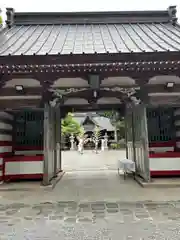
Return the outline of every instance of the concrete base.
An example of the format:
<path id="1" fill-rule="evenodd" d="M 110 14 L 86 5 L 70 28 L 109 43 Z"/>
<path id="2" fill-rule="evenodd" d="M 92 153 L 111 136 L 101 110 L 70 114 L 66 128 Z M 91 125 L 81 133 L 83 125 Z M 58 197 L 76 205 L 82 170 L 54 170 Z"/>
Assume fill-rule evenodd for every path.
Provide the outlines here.
<path id="1" fill-rule="evenodd" d="M 60 171 L 57 175 L 57 177 L 52 179 L 51 182 L 51 186 L 50 184 L 52 190 L 53 189 L 54 189 L 56 185 L 61 179 L 65 173 L 64 171 Z"/>
<path id="2" fill-rule="evenodd" d="M 140 185 L 141 186 L 145 188 L 180 188 L 180 178 L 153 178 L 148 184 L 146 181 L 145 183 L 143 179 L 137 176 L 136 175 L 135 179 Z"/>
<path id="3" fill-rule="evenodd" d="M 65 173 L 65 172 L 62 171 L 57 174 L 57 177 L 51 180 L 51 184 L 47 186 L 43 186 L 40 181 L 30 182 L 31 181 L 27 182 L 29 181 L 13 182 L 5 183 L 1 182 L 0 187 L 0 192 L 3 191 L 38 191 L 40 190 L 45 191 L 52 190 L 61 179 Z"/>

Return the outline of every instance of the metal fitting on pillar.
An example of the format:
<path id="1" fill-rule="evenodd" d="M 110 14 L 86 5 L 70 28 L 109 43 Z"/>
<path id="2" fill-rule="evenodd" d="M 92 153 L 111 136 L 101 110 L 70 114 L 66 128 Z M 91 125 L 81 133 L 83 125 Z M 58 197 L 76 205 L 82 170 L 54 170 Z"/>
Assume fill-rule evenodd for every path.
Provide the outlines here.
<path id="1" fill-rule="evenodd" d="M 7 28 L 11 28 L 14 22 L 14 9 L 12 8 L 6 8 L 6 17 L 7 15 L 6 25 L 9 27 Z"/>

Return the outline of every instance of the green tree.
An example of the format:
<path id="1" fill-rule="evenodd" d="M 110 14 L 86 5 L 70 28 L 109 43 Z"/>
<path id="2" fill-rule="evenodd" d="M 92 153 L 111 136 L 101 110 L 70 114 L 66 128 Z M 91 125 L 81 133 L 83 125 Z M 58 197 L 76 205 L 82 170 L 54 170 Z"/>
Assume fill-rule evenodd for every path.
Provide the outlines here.
<path id="1" fill-rule="evenodd" d="M 0 25 L 2 25 L 3 21 L 1 14 L 0 17 Z"/>
<path id="2" fill-rule="evenodd" d="M 95 150 L 97 154 L 98 147 L 98 144 L 101 138 L 101 135 L 99 127 L 96 126 L 92 136 L 92 139 L 95 145 Z"/>
<path id="3" fill-rule="evenodd" d="M 100 116 L 101 115 L 108 118 L 113 119 L 115 119 L 117 115 L 117 112 L 114 110 L 108 110 L 110 111 L 106 111 L 100 112 Z"/>
<path id="4" fill-rule="evenodd" d="M 96 126 L 92 135 L 92 138 L 95 143 L 96 140 L 98 143 L 101 137 L 101 135 L 99 127 Z"/>
<path id="5" fill-rule="evenodd" d="M 86 138 L 85 133 L 85 131 L 83 127 L 81 127 L 80 130 L 77 135 L 79 139 L 80 138 L 85 139 Z"/>
<path id="6" fill-rule="evenodd" d="M 64 136 L 68 136 L 72 134 L 75 135 L 81 134 L 79 133 L 83 131 L 82 130 L 80 125 L 74 118 L 73 120 L 73 115 L 72 113 L 68 113 L 64 119 L 63 119 L 61 124 L 62 130 L 62 135 Z"/>

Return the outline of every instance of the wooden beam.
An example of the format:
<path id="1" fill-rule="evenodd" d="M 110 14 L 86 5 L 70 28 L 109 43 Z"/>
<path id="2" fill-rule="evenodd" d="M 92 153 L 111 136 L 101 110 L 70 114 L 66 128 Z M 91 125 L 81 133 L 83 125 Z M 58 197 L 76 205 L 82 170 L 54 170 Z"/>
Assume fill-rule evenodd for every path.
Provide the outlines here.
<path id="1" fill-rule="evenodd" d="M 148 61 L 171 61 L 180 60 L 180 56 L 178 51 L 167 51 L 165 52 L 146 52 L 148 53 L 142 52 L 138 53 L 134 52 L 124 53 L 113 53 L 109 54 L 107 51 L 107 53 L 97 54 L 98 53 L 92 54 L 72 54 L 60 55 L 62 54 L 56 55 L 24 55 L 18 56 L 12 55 L 4 56 L 0 56 L 0 65 L 12 65 L 27 64 L 25 65 L 35 64 L 39 65 L 40 64 L 63 64 L 92 63 L 105 63 L 109 62 L 110 63 L 117 62 Z"/>
<path id="2" fill-rule="evenodd" d="M 18 92 L 14 89 L 16 88 L 4 88 L 0 89 L 0 95 L 3 96 L 10 96 L 8 97 L 15 96 L 27 96 L 29 95 L 34 96 L 39 95 L 41 96 L 44 92 L 44 94 L 49 96 L 53 93 L 47 90 L 45 93 L 42 87 L 26 87 L 24 90 L 24 94 L 16 93 Z M 168 88 L 167 89 L 165 84 L 147 84 L 143 86 L 147 92 L 148 91 L 149 93 L 154 92 L 180 92 L 180 82 L 179 80 L 179 84 L 175 84 L 173 88 Z M 99 91 L 98 89 L 99 97 L 115 97 L 124 95 L 121 92 L 117 91 L 113 91 L 103 90 L 104 88 L 108 88 L 106 87 L 100 87 Z M 89 88 L 84 91 L 76 92 L 69 93 L 68 96 L 69 98 L 74 97 L 86 98 L 91 97 L 92 93 L 92 90 Z M 119 85 L 117 86 L 113 86 L 108 87 L 111 89 L 120 88 L 128 89 L 133 88 L 138 88 L 138 85 L 121 86 Z M 66 88 L 59 88 L 62 89 L 68 89 Z"/>
<path id="3" fill-rule="evenodd" d="M 93 90 L 89 89 L 87 90 L 86 90 L 78 92 L 73 92 L 69 93 L 66 95 L 64 95 L 65 100 L 66 99 L 71 98 L 82 98 L 87 99 L 87 100 L 92 98 L 93 94 Z M 104 97 L 122 97 L 125 95 L 119 91 L 114 91 L 102 90 L 100 89 L 96 91 L 97 93 L 97 99 Z"/>
<path id="4" fill-rule="evenodd" d="M 1 88 L 0 91 L 0 95 L 3 96 L 1 95 L 6 96 L 18 96 L 27 95 L 25 96 L 30 95 L 39 95 L 41 96 L 43 92 L 43 88 L 41 87 L 24 87 L 23 90 L 23 94 L 17 92 L 14 86 L 13 88 L 11 87 L 3 87 L 5 88 Z M 22 81 L 22 85 L 23 87 L 23 83 Z"/>
<path id="5" fill-rule="evenodd" d="M 40 103 L 40 100 L 38 99 L 27 99 L 29 100 L 21 99 L 13 100 L 9 99 L 11 100 L 0 100 L 0 105 L 1 109 L 12 109 L 25 108 L 30 107 L 32 108 L 39 107 Z"/>
<path id="6" fill-rule="evenodd" d="M 48 101 L 52 98 L 52 93 L 48 91 L 45 91 L 42 93 L 42 88 L 36 87 L 38 88 L 29 88 L 25 89 L 25 95 L 21 94 L 17 94 L 17 93 L 14 88 L 4 88 L 0 90 L 0 100 L 1 108 L 16 108 L 16 109 L 20 107 L 39 107 L 40 105 L 40 101 Z M 175 93 L 180 93 L 180 84 L 175 84 L 173 88 L 168 88 L 167 89 L 165 84 L 145 84 L 141 90 L 137 90 L 135 91 L 139 94 L 143 90 L 143 94 L 147 95 L 153 93 L 168 93 L 166 94 Z M 123 93 L 119 91 L 115 91 L 116 87 L 112 87 L 113 91 L 104 90 L 107 88 L 105 88 L 97 90 L 97 100 L 103 97 L 107 98 L 110 97 L 115 97 L 122 100 L 122 101 L 126 100 L 127 96 Z M 65 99 L 78 98 L 86 99 L 87 100 L 91 100 L 93 95 L 93 90 L 89 89 L 86 89 L 86 90 L 78 92 L 72 92 L 65 96 Z M 117 88 L 121 89 L 120 85 Z M 43 94 L 43 98 L 42 95 L 40 94 Z M 128 89 L 131 87 L 127 88 Z"/>
<path id="7" fill-rule="evenodd" d="M 85 68 L 73 70 L 72 71 L 68 69 L 62 71 L 57 73 L 53 72 L 54 70 L 50 69 L 50 70 L 49 74 L 42 73 L 41 70 L 36 70 L 39 71 L 37 78 L 36 74 L 32 74 L 31 77 L 32 78 L 40 81 L 43 86 L 43 82 L 48 82 L 48 80 L 50 85 L 52 85 L 57 79 L 64 78 L 81 78 L 86 79 L 88 74 L 95 72 L 96 73 L 100 75 L 100 79 L 104 79 L 110 77 L 129 77 L 135 80 L 137 80 L 137 84 L 140 85 L 141 83 L 144 84 L 144 79 L 149 79 L 153 77 L 160 76 L 168 76 L 166 75 L 173 76 L 180 76 L 180 66 L 178 67 L 172 68 L 174 67 L 161 68 L 161 66 L 156 66 L 158 67 L 150 68 L 149 67 L 142 69 L 144 68 L 135 69 L 137 68 L 126 68 L 122 69 L 119 67 L 116 68 L 114 67 L 108 69 L 104 69 L 92 68 L 86 70 Z M 11 79 L 19 78 L 23 74 L 19 73 L 11 73 L 7 78 L 3 80 L 2 84 L 4 84 Z M 29 78 L 29 74 L 28 73 L 23 75 L 24 81 L 24 82 Z M 22 84 L 23 86 L 23 81 Z"/>
<path id="8" fill-rule="evenodd" d="M 78 111 L 82 111 L 82 112 L 86 111 L 89 112 L 87 111 L 104 110 L 110 110 L 115 109 L 124 110 L 125 104 L 123 103 L 119 104 L 103 104 L 95 105 L 93 106 L 89 104 L 85 105 L 79 105 L 63 106 L 61 108 L 62 113 L 63 111 L 67 113 L 68 112 Z"/>
<path id="9" fill-rule="evenodd" d="M 151 85 L 149 84 L 145 86 L 145 91 L 147 91 L 149 93 L 154 93 L 159 92 L 166 93 L 170 92 L 168 93 L 175 92 L 180 92 L 180 83 L 178 84 L 174 84 L 174 87 L 170 88 L 168 88 L 167 89 L 166 84 L 151 84 Z M 169 82 L 171 82 L 170 80 Z"/>

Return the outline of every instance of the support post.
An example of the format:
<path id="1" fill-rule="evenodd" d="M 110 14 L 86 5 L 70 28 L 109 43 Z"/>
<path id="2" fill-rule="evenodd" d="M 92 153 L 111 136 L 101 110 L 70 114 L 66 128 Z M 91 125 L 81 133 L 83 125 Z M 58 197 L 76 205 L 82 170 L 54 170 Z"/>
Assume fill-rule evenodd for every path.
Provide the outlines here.
<path id="1" fill-rule="evenodd" d="M 57 162 L 57 169 L 58 173 L 60 171 L 62 171 L 61 156 L 61 111 L 60 107 L 56 109 L 56 146 Z"/>
<path id="2" fill-rule="evenodd" d="M 55 163 L 54 154 L 54 120 L 53 122 L 54 118 L 53 120 L 54 116 L 54 110 L 52 106 L 49 106 L 50 114 L 50 122 L 49 120 L 50 128 L 50 133 L 49 140 L 50 152 L 48 161 L 49 163 L 48 170 L 49 168 L 49 177 L 51 180 L 54 176 L 54 161 Z"/>
<path id="3" fill-rule="evenodd" d="M 55 135 L 54 114 L 54 110 L 50 105 L 48 102 L 46 102 L 44 108 L 44 151 L 43 149 L 44 154 L 44 158 L 43 175 L 43 185 L 49 185 L 51 180 L 55 175 L 55 159 L 56 161 L 55 154 Z"/>
<path id="4" fill-rule="evenodd" d="M 128 132 L 127 134 L 128 128 L 127 127 L 128 123 L 127 120 L 128 122 L 127 110 L 126 108 L 125 117 L 125 137 L 126 151 L 126 158 L 127 160 L 129 156 L 128 155 Z"/>
<path id="5" fill-rule="evenodd" d="M 132 113 L 132 122 L 131 120 L 132 126 L 132 140 L 133 146 L 132 144 L 133 150 L 133 159 L 134 157 L 133 161 L 135 162 L 135 166 L 137 170 L 137 165 L 136 154 L 136 150 L 135 141 L 136 143 L 135 134 L 136 134 L 135 129 L 136 128 L 134 120 L 136 120 L 134 118 L 134 114 L 135 114 L 133 110 Z"/>
<path id="6" fill-rule="evenodd" d="M 50 184 L 49 177 L 49 168 L 48 170 L 49 166 L 49 161 L 48 163 L 49 157 L 49 151 L 50 153 L 49 144 L 50 127 L 49 121 L 50 113 L 49 115 L 50 109 L 50 107 L 48 103 L 45 103 L 44 110 L 44 147 L 43 151 L 44 155 L 43 168 L 43 185 L 48 185 Z"/>
<path id="7" fill-rule="evenodd" d="M 118 140 L 117 133 L 117 129 L 115 125 L 114 134 L 114 139 L 116 143 Z"/>
<path id="8" fill-rule="evenodd" d="M 146 106 L 147 105 L 143 104 L 143 108 L 142 110 L 144 119 L 143 123 L 143 127 L 144 131 L 142 131 L 143 144 L 144 154 L 145 161 L 144 163 L 145 167 L 146 181 L 149 182 L 151 181 L 150 171 L 149 158 L 149 140 L 148 135 L 147 118 Z"/>
<path id="9" fill-rule="evenodd" d="M 56 125 L 56 109 L 54 108 L 52 108 L 52 119 L 53 135 L 53 140 L 52 138 L 53 144 L 53 152 L 54 168 L 54 177 L 57 177 L 57 151 L 56 147 L 57 143 L 56 145 L 57 140 Z"/>

